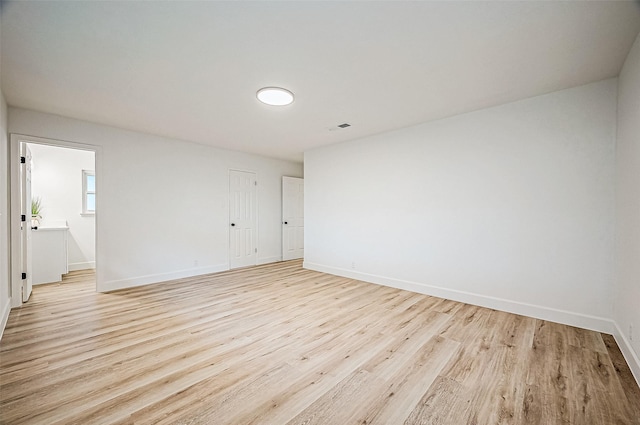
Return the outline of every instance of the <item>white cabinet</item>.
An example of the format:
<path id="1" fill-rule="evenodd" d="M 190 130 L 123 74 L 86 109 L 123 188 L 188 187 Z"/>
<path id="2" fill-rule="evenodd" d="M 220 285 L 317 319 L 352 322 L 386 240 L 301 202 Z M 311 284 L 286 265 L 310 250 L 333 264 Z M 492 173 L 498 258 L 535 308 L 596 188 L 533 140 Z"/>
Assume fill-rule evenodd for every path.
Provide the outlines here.
<path id="1" fill-rule="evenodd" d="M 62 275 L 68 273 L 68 256 L 67 251 L 68 227 L 64 226 L 53 226 L 51 227 L 40 227 L 36 230 L 32 230 L 32 254 L 33 264 L 32 269 L 34 285 L 62 281 Z"/>

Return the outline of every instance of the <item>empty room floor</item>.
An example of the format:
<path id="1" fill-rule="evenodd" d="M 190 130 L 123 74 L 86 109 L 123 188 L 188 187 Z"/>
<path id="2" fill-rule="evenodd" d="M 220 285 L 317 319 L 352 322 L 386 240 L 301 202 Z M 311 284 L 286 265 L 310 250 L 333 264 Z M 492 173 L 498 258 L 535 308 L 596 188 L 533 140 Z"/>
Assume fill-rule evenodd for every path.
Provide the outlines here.
<path id="1" fill-rule="evenodd" d="M 640 391 L 613 338 L 609 335 L 302 269 L 300 261 L 288 261 L 102 294 L 96 293 L 92 274 L 77 274 L 62 283 L 35 287 L 32 298 L 24 307 L 12 310 L 0 347 L 0 424 L 385 424 L 640 424 Z"/>

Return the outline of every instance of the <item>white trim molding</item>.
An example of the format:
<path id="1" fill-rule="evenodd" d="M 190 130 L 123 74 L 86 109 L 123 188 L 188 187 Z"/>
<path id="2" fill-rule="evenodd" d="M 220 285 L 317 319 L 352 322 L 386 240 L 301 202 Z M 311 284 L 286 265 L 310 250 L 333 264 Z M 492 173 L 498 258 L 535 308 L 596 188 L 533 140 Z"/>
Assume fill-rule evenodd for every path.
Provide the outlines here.
<path id="1" fill-rule="evenodd" d="M 640 387 L 640 359 L 635 352 L 629 340 L 627 339 L 617 323 L 615 323 L 615 327 L 613 335 L 635 379 Z"/>
<path id="2" fill-rule="evenodd" d="M 95 261 L 86 261 L 88 262 L 83 262 L 69 263 L 68 266 L 68 271 L 73 271 L 91 269 L 95 269 L 96 265 L 95 266 Z"/>
<path id="3" fill-rule="evenodd" d="M 614 333 L 615 323 L 611 319 L 562 310 L 505 299 L 450 289 L 417 282 L 407 281 L 349 270 L 306 261 L 302 263 L 304 268 L 359 280 L 367 282 L 442 298 L 521 315 L 610 334 Z"/>
<path id="4" fill-rule="evenodd" d="M 142 276 L 126 279 L 108 281 L 101 285 L 99 283 L 97 290 L 100 292 L 106 292 L 164 282 L 184 278 L 220 272 L 229 270 L 228 264 L 219 264 L 217 265 L 200 267 L 187 269 L 171 272 L 156 274 Z"/>
<path id="5" fill-rule="evenodd" d="M 272 263 L 282 261 L 282 257 L 280 256 L 272 256 L 270 257 L 261 257 L 257 258 L 257 265 L 260 265 Z"/>
<path id="6" fill-rule="evenodd" d="M 2 339 L 3 333 L 7 323 L 11 309 L 11 298 L 10 298 L 6 301 L 5 305 L 1 306 L 0 315 L 1 313 L 0 320 L 0 340 Z"/>

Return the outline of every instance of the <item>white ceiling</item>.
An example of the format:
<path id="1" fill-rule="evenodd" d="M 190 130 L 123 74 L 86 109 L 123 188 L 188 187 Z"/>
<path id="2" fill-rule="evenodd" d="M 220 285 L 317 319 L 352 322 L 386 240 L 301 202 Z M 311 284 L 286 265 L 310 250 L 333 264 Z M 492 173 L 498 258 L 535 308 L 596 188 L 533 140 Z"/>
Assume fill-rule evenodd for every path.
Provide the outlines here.
<path id="1" fill-rule="evenodd" d="M 640 27 L 640 3 L 584 1 L 562 2 L 447 1 L 413 2 L 178 2 L 58 2 L 5 2 L 2 6 L 2 89 L 9 105 L 62 115 L 134 130 L 273 157 L 301 161 L 305 150 L 617 76 Z M 296 101 L 288 107 L 269 107 L 258 102 L 254 93 L 263 86 L 282 86 L 296 93 Z M 345 121 L 353 126 L 347 129 L 329 131 Z"/>

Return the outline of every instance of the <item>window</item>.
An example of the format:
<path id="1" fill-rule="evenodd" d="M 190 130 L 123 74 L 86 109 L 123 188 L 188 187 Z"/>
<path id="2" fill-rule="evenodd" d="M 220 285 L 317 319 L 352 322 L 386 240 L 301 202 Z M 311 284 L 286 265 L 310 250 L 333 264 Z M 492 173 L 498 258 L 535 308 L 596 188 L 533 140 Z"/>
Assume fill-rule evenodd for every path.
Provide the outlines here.
<path id="1" fill-rule="evenodd" d="M 95 184 L 95 172 L 90 170 L 82 170 L 83 186 L 82 214 L 89 215 L 95 214 L 96 197 Z"/>

